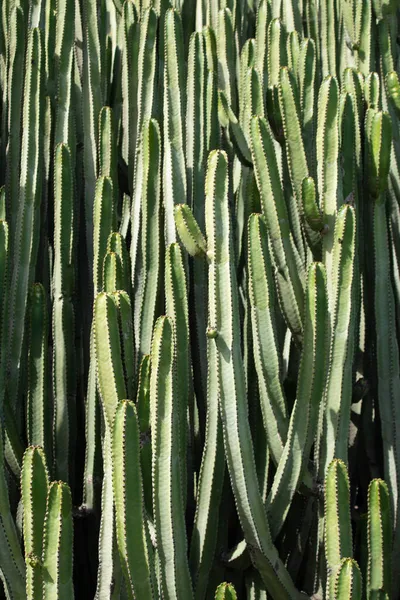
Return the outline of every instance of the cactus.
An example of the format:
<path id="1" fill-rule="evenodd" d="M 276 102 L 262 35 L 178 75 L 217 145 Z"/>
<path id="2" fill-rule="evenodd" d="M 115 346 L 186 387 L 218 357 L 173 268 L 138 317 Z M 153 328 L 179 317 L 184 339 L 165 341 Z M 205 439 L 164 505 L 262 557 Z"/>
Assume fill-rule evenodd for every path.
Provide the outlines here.
<path id="1" fill-rule="evenodd" d="M 46 503 L 49 486 L 49 480 L 45 456 L 43 450 L 40 446 L 29 446 L 24 455 L 21 476 L 21 491 L 24 510 L 23 524 L 26 568 L 26 592 L 28 600 L 33 600 L 41 596 L 43 583 L 42 560 L 43 530 L 46 513 Z"/>
<path id="2" fill-rule="evenodd" d="M 70 488 L 66 483 L 55 481 L 49 485 L 44 523 L 42 560 L 43 578 L 43 600 L 74 598 L 72 575 L 72 565 L 73 561 L 72 550 L 73 527 L 72 522 L 72 505 Z"/>
<path id="3" fill-rule="evenodd" d="M 117 541 L 126 582 L 133 597 L 153 599 L 152 572 L 152 559 L 143 506 L 142 484 L 139 447 L 139 432 L 138 421 L 134 404 L 128 401 L 122 401 L 118 405 L 114 419 L 112 441 L 113 465 L 113 485 L 115 501 Z"/>
<path id="4" fill-rule="evenodd" d="M 399 440 L 400 212 L 400 165 L 399 8 L 397 0 L 91 0 L 4 0 L 0 7 L 0 537 L 0 595 L 11 599 L 93 597 L 100 600 L 179 598 L 203 600 L 234 595 L 244 599 L 354 598 L 400 600 Z"/>

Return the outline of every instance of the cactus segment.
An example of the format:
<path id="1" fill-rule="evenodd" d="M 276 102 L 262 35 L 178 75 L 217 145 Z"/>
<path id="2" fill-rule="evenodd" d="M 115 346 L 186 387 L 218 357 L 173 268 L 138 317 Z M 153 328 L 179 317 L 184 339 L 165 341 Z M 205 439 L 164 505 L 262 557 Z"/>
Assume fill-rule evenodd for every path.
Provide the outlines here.
<path id="1" fill-rule="evenodd" d="M 17 408 L 17 391 L 20 374 L 24 327 L 29 287 L 32 282 L 36 261 L 39 237 L 39 223 L 42 175 L 43 104 L 42 99 L 43 92 L 42 69 L 43 55 L 41 30 L 34 28 L 29 34 L 27 51 L 22 124 L 21 163 L 21 170 L 16 227 L 13 239 L 13 262 L 9 300 L 9 312 L 8 319 L 9 325 L 7 351 L 8 362 L 7 369 L 7 378 L 9 401 L 13 411 Z"/>
<path id="2" fill-rule="evenodd" d="M 240 332 L 238 314 L 238 293 L 232 260 L 232 238 L 228 206 L 228 167 L 226 153 L 219 151 L 214 151 L 209 154 L 206 183 L 206 228 L 208 243 L 209 277 L 209 321 L 215 325 L 219 335 L 210 342 L 215 345 L 216 362 L 215 367 L 218 373 L 220 395 L 219 402 L 223 426 L 225 453 L 239 517 L 246 541 L 252 550 L 252 558 L 259 569 L 267 587 L 273 598 L 296 598 L 298 594 L 271 541 L 270 533 L 258 484 L 247 412 L 244 371 L 240 348 Z"/>
<path id="3" fill-rule="evenodd" d="M 107 243 L 109 235 L 112 233 L 114 220 L 114 198 L 112 180 L 108 177 L 100 177 L 97 181 L 94 202 L 94 237 L 93 241 L 94 257 L 94 265 L 93 270 L 95 294 L 103 290 L 103 270 L 104 260 L 107 250 Z"/>
<path id="4" fill-rule="evenodd" d="M 165 210 L 165 218 L 166 244 L 176 242 L 176 236 L 174 218 L 174 205 L 182 202 L 186 199 L 187 193 L 186 173 L 184 147 L 185 134 L 184 130 L 185 116 L 184 87 L 183 83 L 184 71 L 184 57 L 182 23 L 178 12 L 174 9 L 168 9 L 165 14 L 164 35 L 165 44 L 164 101 L 163 111 L 164 119 L 163 193 Z"/>
<path id="5" fill-rule="evenodd" d="M 182 479 L 180 453 L 180 428 L 182 407 L 175 402 L 176 386 L 176 345 L 172 320 L 168 317 L 159 317 L 155 324 L 151 350 L 152 365 L 150 383 L 152 447 L 153 493 L 153 506 L 155 530 L 160 563 L 163 597 L 169 598 L 186 599 L 193 598 L 192 584 L 187 561 L 187 547 L 186 530 L 184 524 L 184 513 Z"/>
<path id="6" fill-rule="evenodd" d="M 74 592 L 72 578 L 73 556 L 72 552 L 73 544 L 72 505 L 70 488 L 67 484 L 59 481 L 53 481 L 49 487 L 44 525 L 42 561 L 43 577 L 43 600 L 74 600 Z"/>
<path id="7" fill-rule="evenodd" d="M 274 540 L 282 527 L 289 510 L 295 492 L 306 469 L 317 425 L 319 409 L 323 392 L 327 368 L 327 332 L 329 328 L 328 299 L 325 267 L 320 263 L 312 263 L 309 269 L 306 292 L 303 349 L 300 362 L 296 399 L 290 419 L 287 441 L 282 454 L 266 504 L 271 530 L 271 535 Z"/>
<path id="8" fill-rule="evenodd" d="M 325 554 L 329 572 L 329 597 L 334 597 L 334 583 L 343 558 L 352 558 L 352 534 L 350 516 L 350 494 L 348 472 L 345 464 L 340 459 L 334 459 L 328 466 L 325 482 Z"/>
<path id="9" fill-rule="evenodd" d="M 182 243 L 189 254 L 194 257 L 198 256 L 201 257 L 205 256 L 206 252 L 206 242 L 197 222 L 190 207 L 186 204 L 177 204 L 174 212 L 175 222 L 178 234 Z"/>
<path id="10" fill-rule="evenodd" d="M 254 356 L 259 385 L 261 409 L 269 448 L 273 461 L 278 465 L 286 442 L 289 420 L 286 398 L 281 381 L 281 361 L 278 348 L 276 327 L 274 318 L 276 309 L 275 287 L 269 250 L 267 230 L 263 216 L 254 214 L 250 216 L 248 228 L 248 239 L 249 296 L 250 300 Z"/>
<path id="11" fill-rule="evenodd" d="M 65 144 L 61 144 L 56 147 L 54 182 L 54 204 L 55 237 L 54 252 L 54 276 L 53 280 L 54 292 L 52 328 L 54 342 L 53 357 L 54 433 L 54 458 L 57 477 L 65 481 L 69 481 L 75 425 L 75 402 L 76 386 L 75 363 L 75 318 L 73 302 L 75 271 L 74 256 L 75 242 L 74 235 L 75 217 L 74 213 L 73 174 L 70 151 Z"/>
<path id="12" fill-rule="evenodd" d="M 351 558 L 344 558 L 342 561 L 336 576 L 334 587 L 334 598 L 338 600 L 361 600 L 362 596 L 362 578 L 359 566 L 355 560 Z"/>
<path id="13" fill-rule="evenodd" d="M 162 242 L 161 233 L 161 197 L 161 143 L 159 127 L 157 121 L 153 119 L 143 125 L 142 140 L 142 153 L 143 183 L 141 199 L 141 228 L 140 269 L 135 273 L 132 267 L 132 282 L 134 289 L 135 343 L 137 364 L 140 364 L 142 357 L 150 352 L 151 338 L 156 315 L 160 275 L 160 255 Z M 132 266 L 137 258 L 131 252 L 131 260 Z"/>
<path id="14" fill-rule="evenodd" d="M 372 598 L 380 592 L 381 594 L 385 593 L 390 597 L 392 590 L 392 567 L 391 563 L 392 541 L 392 523 L 389 491 L 385 482 L 379 479 L 375 479 L 370 482 L 368 493 L 368 554 L 367 591 L 368 597 Z"/>
<path id="15" fill-rule="evenodd" d="M 153 596 L 152 575 L 152 553 L 150 548 L 143 503 L 142 477 L 140 463 L 140 445 L 138 421 L 135 407 L 133 403 L 122 399 L 116 410 L 113 427 L 112 444 L 113 476 L 113 486 L 115 501 L 116 529 L 118 547 L 126 583 L 132 597 L 137 597 L 152 600 Z"/>
<path id="16" fill-rule="evenodd" d="M 21 475 L 21 493 L 24 510 L 23 524 L 26 570 L 26 595 L 28 600 L 34 600 L 42 596 L 43 575 L 41 565 L 42 557 L 43 533 L 46 511 L 46 503 L 49 485 L 49 480 L 45 455 L 43 449 L 39 446 L 29 446 L 24 454 Z"/>
<path id="17" fill-rule="evenodd" d="M 49 386 L 47 361 L 48 357 L 48 310 L 44 287 L 40 284 L 35 284 L 31 287 L 29 313 L 29 364 L 27 410 L 27 419 L 28 441 L 29 445 L 41 446 L 50 462 L 52 453 L 51 442 L 51 409 L 48 391 Z"/>
<path id="18" fill-rule="evenodd" d="M 215 600 L 237 600 L 237 597 L 235 589 L 233 585 L 229 583 L 221 583 L 216 590 L 215 595 Z"/>
<path id="19" fill-rule="evenodd" d="M 272 245 L 280 300 L 286 320 L 296 340 L 300 341 L 302 337 L 302 322 L 304 286 L 304 271 L 299 267 L 293 240 L 289 225 L 289 220 L 284 199 L 272 136 L 267 123 L 264 118 L 254 117 L 251 122 L 251 137 L 252 151 L 256 181 L 260 194 L 261 203 Z"/>

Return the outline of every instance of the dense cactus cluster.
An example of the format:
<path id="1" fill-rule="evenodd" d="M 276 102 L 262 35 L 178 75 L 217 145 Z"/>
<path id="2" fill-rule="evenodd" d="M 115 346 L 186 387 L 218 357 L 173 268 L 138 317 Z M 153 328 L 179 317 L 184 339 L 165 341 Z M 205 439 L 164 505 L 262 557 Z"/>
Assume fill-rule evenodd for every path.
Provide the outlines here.
<path id="1" fill-rule="evenodd" d="M 0 2 L 0 547 L 0 596 L 12 600 L 270 600 L 400 600 L 400 7 L 396 0 L 4 0 Z"/>

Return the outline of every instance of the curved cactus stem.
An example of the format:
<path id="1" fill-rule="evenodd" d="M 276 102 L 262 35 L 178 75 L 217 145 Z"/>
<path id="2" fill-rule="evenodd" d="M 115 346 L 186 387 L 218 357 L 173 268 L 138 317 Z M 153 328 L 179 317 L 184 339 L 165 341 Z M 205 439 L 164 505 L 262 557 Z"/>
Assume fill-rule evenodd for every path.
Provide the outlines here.
<path id="1" fill-rule="evenodd" d="M 334 459 L 328 467 L 325 480 L 325 555 L 329 572 L 329 578 L 327 586 L 329 598 L 334 598 L 334 588 L 335 580 L 342 558 L 352 558 L 352 535 L 350 515 L 350 487 L 347 469 L 346 465 L 339 459 Z"/>
<path id="2" fill-rule="evenodd" d="M 73 535 L 71 491 L 66 483 L 55 481 L 50 484 L 48 493 L 45 519 L 44 524 L 42 561 L 43 569 L 43 600 L 74 600 L 74 591 L 72 579 L 73 557 Z"/>
<path id="3" fill-rule="evenodd" d="M 376 594 L 385 593 L 390 597 L 392 593 L 393 584 L 392 581 L 392 563 L 391 559 L 392 545 L 392 523 L 389 491 L 385 482 L 379 479 L 375 479 L 370 482 L 368 493 L 368 563 L 367 580 L 366 585 L 368 598 L 373 598 Z"/>
<path id="4" fill-rule="evenodd" d="M 178 234 L 182 243 L 189 254 L 194 257 L 204 257 L 206 253 L 206 241 L 196 220 L 190 207 L 186 204 L 179 204 L 175 206 L 174 216 L 175 214 L 175 222 Z"/>
<path id="5" fill-rule="evenodd" d="M 335 579 L 334 590 L 334 596 L 335 600 L 361 600 L 362 596 L 362 578 L 359 566 L 355 560 L 351 558 L 344 558 L 341 563 Z"/>
<path id="6" fill-rule="evenodd" d="M 278 169 L 272 136 L 268 124 L 264 118 L 254 117 L 251 123 L 251 140 L 255 174 L 259 191 L 263 213 L 265 217 L 273 250 L 279 296 L 285 318 L 296 340 L 300 341 L 302 337 L 302 318 L 304 297 L 304 272 L 300 265 L 289 226 L 288 214 L 283 196 L 282 186 Z"/>
<path id="7" fill-rule="evenodd" d="M 219 90 L 218 95 L 218 113 L 221 126 L 225 128 L 229 128 L 230 136 L 237 155 L 244 166 L 252 166 L 251 154 L 244 134 L 241 126 L 238 120 L 228 102 L 227 97 L 223 90 Z"/>
<path id="8" fill-rule="evenodd" d="M 264 425 L 266 431 L 268 446 L 275 464 L 278 465 L 286 442 L 289 420 L 287 405 L 281 377 L 281 361 L 277 338 L 275 321 L 276 301 L 271 261 L 268 244 L 268 237 L 266 225 L 261 215 L 254 214 L 250 216 L 248 227 L 248 257 L 249 279 L 249 294 L 251 310 L 252 331 L 255 363 L 258 379 L 261 407 Z"/>
<path id="9" fill-rule="evenodd" d="M 174 337 L 172 320 L 168 317 L 160 317 L 155 324 L 151 350 L 152 363 L 150 387 L 152 442 L 153 498 L 153 507 L 157 546 L 159 554 L 163 595 L 167 599 L 193 599 L 192 585 L 187 560 L 187 549 L 186 530 L 184 522 L 184 513 L 180 450 L 180 433 L 179 428 L 182 421 L 180 413 L 182 407 L 174 401 L 176 390 L 176 367 L 175 358 L 176 346 Z"/>
<path id="10" fill-rule="evenodd" d="M 325 267 L 320 263 L 312 263 L 309 269 L 306 293 L 303 350 L 301 355 L 297 388 L 296 400 L 291 415 L 287 440 L 274 479 L 270 493 L 267 499 L 266 506 L 270 524 L 272 540 L 276 538 L 284 523 L 294 496 L 306 468 L 316 431 L 318 418 L 318 412 L 324 387 L 327 368 L 327 333 L 329 329 L 328 297 Z"/>
<path id="11" fill-rule="evenodd" d="M 140 445 L 138 421 L 135 406 L 131 401 L 123 400 L 118 405 L 114 419 L 112 439 L 113 485 L 115 502 L 116 530 L 119 553 L 127 587 L 131 596 L 151 600 L 153 596 L 153 558 L 146 523 L 143 502 L 142 477 L 140 463 Z"/>
<path id="12" fill-rule="evenodd" d="M 247 414 L 244 370 L 240 347 L 240 336 L 237 283 L 232 260 L 232 241 L 228 203 L 228 168 L 226 154 L 220 151 L 212 151 L 209 156 L 206 184 L 206 225 L 208 242 L 209 278 L 209 314 L 210 324 L 216 328 L 217 336 L 211 339 L 211 344 L 215 344 L 216 354 L 215 367 L 218 373 L 220 395 L 219 402 L 223 425 L 225 453 L 238 512 L 246 541 L 251 550 L 252 559 L 260 571 L 268 590 L 275 599 L 297 598 L 299 594 L 273 546 L 261 496 L 259 491 L 252 444 Z"/>
<path id="13" fill-rule="evenodd" d="M 49 483 L 49 479 L 44 451 L 40 446 L 30 446 L 24 453 L 21 475 L 21 493 L 24 511 L 23 522 L 24 542 L 26 566 L 26 592 L 27 600 L 35 600 L 42 597 L 43 574 L 41 561 L 42 557 L 43 533 L 46 511 L 46 505 Z"/>

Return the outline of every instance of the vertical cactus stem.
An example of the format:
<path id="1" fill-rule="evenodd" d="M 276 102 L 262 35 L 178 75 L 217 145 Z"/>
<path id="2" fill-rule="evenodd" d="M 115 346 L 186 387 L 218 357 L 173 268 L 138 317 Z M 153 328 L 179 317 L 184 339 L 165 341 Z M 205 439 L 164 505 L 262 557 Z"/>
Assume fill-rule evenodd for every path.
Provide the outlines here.
<path id="1" fill-rule="evenodd" d="M 346 465 L 340 460 L 334 459 L 328 467 L 325 482 L 325 553 L 328 569 L 329 569 L 328 592 L 330 598 L 334 596 L 334 583 L 342 558 L 352 558 L 352 535 L 350 515 L 350 494 L 348 473 Z"/>
<path id="2" fill-rule="evenodd" d="M 340 458 L 347 464 L 348 440 L 350 423 L 351 401 L 353 378 L 352 364 L 353 364 L 355 340 L 355 320 L 356 314 L 355 305 L 357 280 L 355 267 L 357 247 L 356 242 L 356 232 L 355 209 L 349 205 L 343 205 L 338 212 L 334 234 L 333 257 L 330 285 L 331 333 L 331 341 L 328 372 L 325 387 L 323 409 L 324 417 L 324 433 L 321 441 L 320 476 L 324 477 L 329 464 L 334 457 Z"/>
<path id="3" fill-rule="evenodd" d="M 119 192 L 117 166 L 117 152 L 116 143 L 117 141 L 114 129 L 113 120 L 113 113 L 112 109 L 106 106 L 101 109 L 99 116 L 99 177 L 108 177 L 112 180 L 113 194 L 113 205 L 115 213 L 118 209 L 119 203 Z"/>
<path id="4" fill-rule="evenodd" d="M 5 318 L 7 307 L 8 277 L 9 258 L 9 230 L 8 223 L 4 220 L 0 220 L 0 362 L 4 364 L 5 331 L 6 327 Z"/>
<path id="5" fill-rule="evenodd" d="M 115 502 L 116 530 L 119 553 L 126 583 L 132 597 L 139 597 L 145 600 L 153 600 L 152 576 L 153 560 L 148 533 L 143 503 L 142 477 L 140 463 L 140 437 L 136 410 L 133 403 L 122 399 L 117 408 L 113 424 L 112 447 L 113 473 L 113 486 Z"/>
<path id="6" fill-rule="evenodd" d="M 44 524 L 42 561 L 43 577 L 43 600 L 74 600 L 74 591 L 72 578 L 73 558 L 73 534 L 71 490 L 65 482 L 55 481 L 50 484 L 48 493 L 45 519 Z"/>
<path id="7" fill-rule="evenodd" d="M 34 272 L 39 239 L 39 222 L 42 174 L 43 108 L 42 35 L 40 29 L 34 29 L 29 32 L 26 62 L 22 127 L 21 160 L 21 170 L 16 228 L 13 238 L 13 262 L 8 319 L 9 325 L 7 354 L 8 358 L 7 381 L 9 401 L 14 411 L 18 406 L 18 385 L 20 377 L 21 358 L 28 291 Z"/>
<path id="8" fill-rule="evenodd" d="M 301 187 L 303 179 L 309 175 L 308 170 L 307 159 L 304 148 L 300 123 L 300 100 L 295 79 L 288 67 L 282 67 L 280 71 L 279 80 L 279 99 L 285 138 L 288 163 L 292 185 L 297 203 L 299 212 L 301 213 Z"/>
<path id="9" fill-rule="evenodd" d="M 21 493 L 24 511 L 23 526 L 26 567 L 26 594 L 28 600 L 34 600 L 42 596 L 42 571 L 41 567 L 43 540 L 43 532 L 46 510 L 46 504 L 49 482 L 45 455 L 41 446 L 30 446 L 24 453 L 21 475 Z"/>
<path id="10" fill-rule="evenodd" d="M 300 484 L 301 478 L 305 475 L 318 421 L 318 415 L 326 377 L 328 348 L 327 342 L 329 329 L 328 298 L 325 267 L 320 263 L 312 263 L 309 269 L 306 293 L 303 349 L 301 354 L 296 399 L 291 415 L 287 440 L 273 482 L 271 490 L 266 503 L 271 530 L 271 535 L 274 540 L 280 531 L 288 513 L 296 490 Z"/>
<path id="11" fill-rule="evenodd" d="M 338 51 L 337 47 L 338 31 L 338 21 L 336 13 L 336 5 L 334 0 L 327 0 L 322 3 L 320 8 L 321 30 L 321 47 L 322 73 L 323 77 L 330 76 L 336 77 L 337 73 L 337 63 Z"/>
<path id="12" fill-rule="evenodd" d="M 386 593 L 389 598 L 392 593 L 392 563 L 391 559 L 392 547 L 392 523 L 389 491 L 385 482 L 379 479 L 375 479 L 370 482 L 368 493 L 368 566 L 366 587 L 368 596 L 372 597 L 380 592 Z"/>
<path id="13" fill-rule="evenodd" d="M 232 238 L 228 205 L 228 167 L 226 153 L 219 151 L 214 151 L 209 154 L 206 182 L 206 229 L 208 242 L 209 276 L 209 319 L 218 331 L 217 337 L 210 338 L 210 343 L 215 345 L 215 368 L 218 373 L 219 389 L 220 395 L 219 402 L 223 426 L 225 453 L 239 517 L 246 541 L 250 547 L 252 558 L 257 565 L 273 598 L 297 598 L 298 594 L 291 579 L 273 546 L 262 500 L 259 490 L 247 411 L 244 369 L 241 354 L 237 283 L 232 258 Z"/>
<path id="14" fill-rule="evenodd" d="M 186 505 L 187 489 L 187 447 L 189 442 L 188 435 L 194 428 L 194 415 L 193 394 L 190 383 L 191 363 L 189 336 L 189 323 L 188 296 L 186 276 L 181 247 L 176 243 L 168 246 L 166 250 L 165 271 L 165 284 L 166 310 L 167 314 L 173 320 L 176 342 L 176 371 L 179 375 L 176 381 L 176 401 L 179 405 L 179 449 L 181 476 L 183 495 L 183 504 Z"/>
<path id="15" fill-rule="evenodd" d="M 179 430 L 181 406 L 174 401 L 176 392 L 176 347 L 172 320 L 168 317 L 160 317 L 155 324 L 151 350 L 152 364 L 150 385 L 152 448 L 153 496 L 153 507 L 157 546 L 159 554 L 163 595 L 166 600 L 174 598 L 183 600 L 193 598 L 192 586 L 187 559 L 187 542 L 184 515 L 182 480 L 180 456 L 180 434 Z"/>
<path id="16" fill-rule="evenodd" d="M 107 252 L 104 258 L 103 267 L 103 291 L 110 293 L 114 292 L 123 288 L 123 272 L 122 263 L 119 255 L 114 252 Z"/>
<path id="17" fill-rule="evenodd" d="M 109 428 L 113 421 L 115 410 L 119 401 L 126 397 L 126 393 L 122 363 L 118 319 L 118 310 L 115 302 L 109 294 L 103 293 L 99 293 L 95 299 L 94 312 L 94 330 L 97 366 L 97 374 L 99 390 L 103 404 L 104 412 Z"/>
<path id="18" fill-rule="evenodd" d="M 255 365 L 258 377 L 261 409 L 268 442 L 268 446 L 275 464 L 278 465 L 286 442 L 289 420 L 286 398 L 281 381 L 281 359 L 279 351 L 275 321 L 276 300 L 271 259 L 268 244 L 268 237 L 266 225 L 261 215 L 252 214 L 249 219 L 248 226 L 248 250 L 249 292 Z"/>
<path id="19" fill-rule="evenodd" d="M 107 243 L 107 251 L 116 253 L 119 257 L 121 262 L 122 274 L 122 287 L 117 289 L 122 289 L 129 293 L 131 289 L 131 275 L 130 260 L 124 237 L 120 233 L 116 232 L 112 232 L 109 236 Z"/>
<path id="20" fill-rule="evenodd" d="M 217 52 L 218 62 L 218 81 L 219 87 L 226 95 L 228 103 L 232 108 L 234 113 L 238 114 L 238 96 L 236 86 L 236 53 L 232 12 L 227 6 L 218 11 L 218 25 L 216 31 Z"/>
<path id="21" fill-rule="evenodd" d="M 344 558 L 341 563 L 336 576 L 334 587 L 334 598 L 338 600 L 361 600 L 363 587 L 362 584 L 362 578 L 360 569 L 356 561 L 351 558 Z"/>
<path id="22" fill-rule="evenodd" d="M 277 279 L 279 297 L 285 318 L 292 332 L 296 342 L 300 343 L 302 336 L 302 320 L 304 297 L 304 270 L 298 258 L 289 224 L 289 219 L 284 198 L 271 131 L 265 118 L 253 117 L 251 123 L 251 147 L 253 158 L 255 175 L 260 195 L 262 209 L 266 220 L 268 231 L 272 244 L 274 259 L 277 271 L 276 275 Z"/>
<path id="23" fill-rule="evenodd" d="M 35 284 L 31 287 L 29 313 L 29 353 L 28 362 L 29 366 L 28 379 L 27 414 L 27 422 L 28 444 L 37 445 L 42 447 L 50 465 L 51 463 L 51 409 L 48 394 L 49 381 L 48 376 L 48 308 L 44 287 L 40 284 Z"/>
<path id="24" fill-rule="evenodd" d="M 162 246 L 161 227 L 161 142 L 159 126 L 156 120 L 152 119 L 143 125 L 142 142 L 142 182 L 141 205 L 141 241 L 139 267 L 135 269 L 134 261 L 137 259 L 131 242 L 131 259 L 134 294 L 134 323 L 136 358 L 136 370 L 143 356 L 150 353 L 152 331 L 155 321 L 160 279 L 161 261 L 160 255 Z"/>
<path id="25" fill-rule="evenodd" d="M 338 164 L 339 142 L 338 112 L 339 100 L 339 90 L 337 81 L 333 76 L 328 76 L 323 81 L 320 87 L 318 99 L 318 116 L 316 145 L 317 165 L 317 180 L 319 199 L 324 221 L 328 227 L 323 239 L 323 257 L 327 272 L 328 282 L 331 278 L 332 272 L 332 252 L 336 213 L 340 202 L 338 195 Z"/>
<path id="26" fill-rule="evenodd" d="M 167 244 L 175 242 L 176 236 L 174 218 L 174 205 L 186 199 L 187 191 L 184 145 L 185 135 L 184 129 L 185 119 L 184 86 L 184 56 L 182 23 L 178 12 L 171 8 L 166 11 L 165 16 L 164 33 L 165 47 L 164 51 L 165 59 L 164 86 L 164 105 L 163 109 L 164 121 L 163 191 L 165 211 L 165 235 Z"/>
<path id="27" fill-rule="evenodd" d="M 209 342 L 207 348 L 208 352 L 207 371 L 207 409 L 204 446 L 197 488 L 196 510 L 190 547 L 189 562 L 194 586 L 195 600 L 204 600 L 207 591 L 217 548 L 218 530 L 220 523 L 220 511 L 225 469 L 222 427 L 218 404 L 218 378 L 215 366 L 216 362 L 215 345 Z"/>
<path id="28" fill-rule="evenodd" d="M 255 59 L 256 67 L 261 75 L 262 79 L 262 86 L 265 91 L 268 86 L 268 56 L 267 52 L 268 46 L 268 30 L 269 24 L 272 18 L 272 14 L 270 2 L 267 0 L 261 0 L 258 7 L 256 21 L 256 55 Z"/>
<path id="29" fill-rule="evenodd" d="M 63 142 L 69 145 L 70 149 L 74 147 L 73 122 L 73 78 L 74 56 L 75 26 L 75 2 L 72 0 L 61 0 L 57 4 L 55 31 L 55 45 L 54 52 L 55 72 L 54 76 L 55 90 L 57 101 L 56 105 L 57 107 L 54 131 L 54 145 Z"/>
<path id="30" fill-rule="evenodd" d="M 300 46 L 298 65 L 298 74 L 300 98 L 300 111 L 303 140 L 305 153 L 307 158 L 309 170 L 313 176 L 315 172 L 314 140 L 315 132 L 315 97 L 316 69 L 317 61 L 315 43 L 313 39 L 304 39 Z"/>
<path id="31" fill-rule="evenodd" d="M 94 288 L 95 294 L 101 291 L 103 287 L 103 279 L 102 274 L 104 259 L 106 254 L 108 237 L 113 230 L 114 216 L 114 200 L 112 180 L 108 177 L 100 177 L 97 181 L 94 202 L 94 227 L 93 231 L 94 235 L 93 243 L 94 255 L 94 267 L 93 265 Z"/>
<path id="32" fill-rule="evenodd" d="M 112 294 L 118 310 L 121 346 L 126 387 L 127 392 L 130 397 L 134 398 L 135 382 L 135 368 L 134 345 L 133 327 L 132 320 L 132 310 L 130 297 L 128 293 L 120 289 Z"/>
<path id="33" fill-rule="evenodd" d="M 76 384 L 75 361 L 75 317 L 73 303 L 75 271 L 74 257 L 75 239 L 74 190 L 72 161 L 68 146 L 61 144 L 56 147 L 54 163 L 54 265 L 53 286 L 54 292 L 52 330 L 54 343 L 53 350 L 54 437 L 54 457 L 57 477 L 67 482 L 71 474 L 69 466 L 73 463 L 75 420 L 75 406 Z"/>
<path id="34" fill-rule="evenodd" d="M 25 25 L 25 16 L 21 6 L 15 5 L 9 15 L 9 72 L 8 76 L 12 85 L 7 86 L 8 116 L 7 128 L 10 133 L 6 150 L 6 193 L 8 217 L 12 244 L 14 244 L 14 240 L 18 208 L 20 177 L 20 161 L 21 147 L 22 117 L 24 93 L 24 65 L 26 45 Z"/>
<path id="35" fill-rule="evenodd" d="M 96 180 L 98 176 L 97 156 L 98 124 L 99 115 L 103 102 L 101 81 L 102 77 L 101 68 L 101 56 L 98 26 L 97 4 L 91 0 L 82 4 L 83 54 L 82 74 L 83 142 L 83 156 L 85 187 L 85 224 L 87 251 L 88 266 L 90 277 L 93 277 L 92 268 L 96 267 L 97 263 L 93 261 L 94 253 L 93 249 L 94 233 L 93 219 L 94 215 L 93 210 L 95 199 Z"/>

